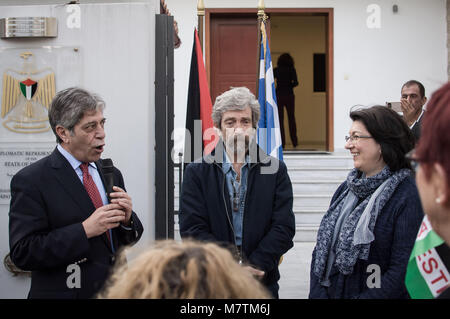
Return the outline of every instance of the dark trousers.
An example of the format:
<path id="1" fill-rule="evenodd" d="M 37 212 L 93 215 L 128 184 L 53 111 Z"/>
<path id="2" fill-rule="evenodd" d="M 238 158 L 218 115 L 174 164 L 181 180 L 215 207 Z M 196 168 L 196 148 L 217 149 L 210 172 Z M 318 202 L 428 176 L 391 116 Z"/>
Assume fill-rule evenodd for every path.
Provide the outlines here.
<path id="1" fill-rule="evenodd" d="M 278 110 L 280 123 L 280 128 L 282 140 L 283 148 L 285 147 L 284 119 L 284 107 L 286 107 L 288 117 L 289 131 L 291 140 L 294 147 L 298 146 L 297 132 L 295 118 L 295 95 L 277 95 Z"/>

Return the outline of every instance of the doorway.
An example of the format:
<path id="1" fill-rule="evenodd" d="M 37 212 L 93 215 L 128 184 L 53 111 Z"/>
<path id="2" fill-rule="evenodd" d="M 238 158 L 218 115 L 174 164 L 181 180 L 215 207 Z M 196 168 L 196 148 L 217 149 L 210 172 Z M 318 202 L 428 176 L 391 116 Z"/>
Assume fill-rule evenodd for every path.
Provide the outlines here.
<path id="1" fill-rule="evenodd" d="M 326 17 L 318 15 L 291 15 L 273 14 L 270 16 L 271 22 L 271 51 L 274 69 L 277 65 L 277 61 L 281 54 L 287 53 L 292 57 L 299 84 L 293 88 L 294 97 L 293 106 L 295 111 L 293 120 L 288 118 L 288 113 L 285 108 L 283 122 L 284 122 L 285 140 L 284 150 L 321 151 L 326 151 L 326 88 L 320 84 L 325 82 L 326 72 L 324 66 L 326 51 Z M 292 141 L 295 136 L 289 136 L 294 133 L 290 127 L 296 125 L 298 145 L 294 146 Z M 278 97 L 278 108 L 282 107 L 283 97 Z"/>
<path id="2" fill-rule="evenodd" d="M 269 36 L 273 67 L 276 67 L 278 57 L 283 53 L 288 53 L 293 57 L 299 84 L 293 91 L 295 98 L 295 121 L 297 129 L 298 144 L 295 148 L 290 137 L 288 112 L 284 111 L 285 152 L 318 151 L 333 151 L 333 9 L 329 8 L 319 9 L 280 9 L 272 8 L 265 11 L 269 18 L 267 25 Z M 206 9 L 205 30 L 205 48 L 206 66 L 210 84 L 212 101 L 231 86 L 246 86 L 255 94 L 256 86 L 259 54 L 258 49 L 256 9 Z"/>
<path id="3" fill-rule="evenodd" d="M 256 95 L 256 87 L 257 79 L 256 75 L 258 70 L 257 57 L 258 46 L 257 35 L 257 21 L 253 14 L 243 13 L 236 13 L 234 14 L 215 14 L 211 16 L 210 31 L 210 46 L 211 50 L 209 55 L 210 59 L 209 69 L 210 79 L 211 96 L 213 103 L 217 96 L 226 91 L 231 87 L 244 86 L 248 87 L 252 93 Z"/>

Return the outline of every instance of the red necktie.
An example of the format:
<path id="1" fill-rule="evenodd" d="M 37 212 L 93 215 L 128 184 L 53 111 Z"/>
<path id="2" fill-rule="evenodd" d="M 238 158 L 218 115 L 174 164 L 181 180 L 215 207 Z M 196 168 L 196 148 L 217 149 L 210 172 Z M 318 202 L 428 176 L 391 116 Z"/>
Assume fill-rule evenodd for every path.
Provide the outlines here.
<path id="1" fill-rule="evenodd" d="M 89 174 L 88 169 L 89 164 L 87 163 L 82 163 L 80 166 L 81 169 L 83 174 L 83 184 L 96 209 L 103 206 L 103 202 L 97 187 L 91 175 Z M 106 233 L 108 238 L 108 243 L 110 243 L 110 234 L 109 229 Z"/>

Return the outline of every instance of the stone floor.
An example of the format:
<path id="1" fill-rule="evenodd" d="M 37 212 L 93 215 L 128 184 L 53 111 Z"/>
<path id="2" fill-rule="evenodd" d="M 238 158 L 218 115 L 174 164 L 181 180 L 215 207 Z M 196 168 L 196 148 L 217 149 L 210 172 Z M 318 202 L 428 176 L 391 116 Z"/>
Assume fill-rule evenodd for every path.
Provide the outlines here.
<path id="1" fill-rule="evenodd" d="M 279 293 L 279 297 L 282 299 L 304 299 L 308 298 L 309 288 L 309 279 L 310 267 L 312 252 L 315 246 L 315 242 L 295 242 L 293 247 L 284 255 L 282 264 L 279 267 L 281 277 L 279 281 L 280 288 Z"/>

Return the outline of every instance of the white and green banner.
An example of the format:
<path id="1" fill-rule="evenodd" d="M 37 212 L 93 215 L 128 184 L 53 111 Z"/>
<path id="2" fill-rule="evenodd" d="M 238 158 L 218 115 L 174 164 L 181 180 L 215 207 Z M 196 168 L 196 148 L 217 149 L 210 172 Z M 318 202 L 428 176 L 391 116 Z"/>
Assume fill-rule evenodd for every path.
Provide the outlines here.
<path id="1" fill-rule="evenodd" d="M 409 260 L 405 281 L 406 287 L 412 299 L 428 299 L 435 298 L 447 288 L 450 287 L 450 276 L 449 272 L 450 266 L 450 249 L 445 243 L 433 230 L 426 215 L 423 220 L 417 236 L 416 241 Z"/>

